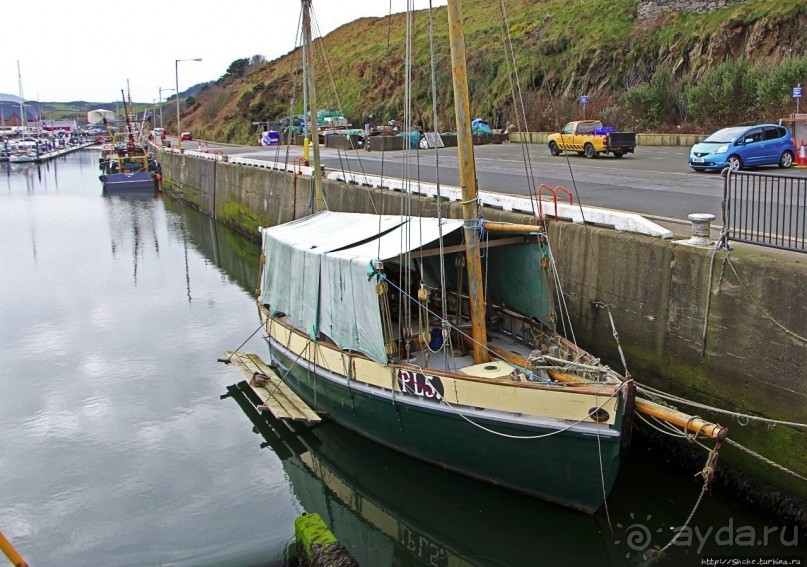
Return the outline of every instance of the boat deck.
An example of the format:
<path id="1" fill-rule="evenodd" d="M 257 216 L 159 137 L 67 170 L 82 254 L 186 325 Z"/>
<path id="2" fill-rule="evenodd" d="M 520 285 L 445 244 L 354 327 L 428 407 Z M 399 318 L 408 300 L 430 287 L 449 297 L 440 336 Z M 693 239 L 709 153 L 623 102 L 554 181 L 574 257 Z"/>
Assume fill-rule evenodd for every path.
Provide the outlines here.
<path id="1" fill-rule="evenodd" d="M 458 344 L 455 337 L 453 345 L 453 351 L 446 347 L 442 348 L 437 352 L 432 351 L 427 348 L 415 350 L 407 362 L 425 368 L 431 368 L 441 370 L 456 371 L 473 365 L 473 353 L 471 348 L 466 345 Z M 527 359 L 532 349 L 521 342 L 514 341 L 512 337 L 503 333 L 488 332 L 488 345 L 502 351 L 509 352 Z M 429 361 L 425 361 L 427 353 Z M 404 362 L 403 357 L 399 361 Z"/>

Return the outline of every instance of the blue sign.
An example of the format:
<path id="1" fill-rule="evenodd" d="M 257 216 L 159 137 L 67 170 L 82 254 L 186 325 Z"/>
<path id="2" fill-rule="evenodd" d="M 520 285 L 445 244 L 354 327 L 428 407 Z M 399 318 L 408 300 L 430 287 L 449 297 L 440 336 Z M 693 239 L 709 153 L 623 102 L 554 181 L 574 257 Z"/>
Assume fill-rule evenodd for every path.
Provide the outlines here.
<path id="1" fill-rule="evenodd" d="M 588 97 L 585 95 L 581 95 L 579 100 L 581 104 L 586 104 L 588 101 Z"/>
<path id="2" fill-rule="evenodd" d="M 793 98 L 802 98 L 802 86 L 798 86 L 793 88 Z"/>

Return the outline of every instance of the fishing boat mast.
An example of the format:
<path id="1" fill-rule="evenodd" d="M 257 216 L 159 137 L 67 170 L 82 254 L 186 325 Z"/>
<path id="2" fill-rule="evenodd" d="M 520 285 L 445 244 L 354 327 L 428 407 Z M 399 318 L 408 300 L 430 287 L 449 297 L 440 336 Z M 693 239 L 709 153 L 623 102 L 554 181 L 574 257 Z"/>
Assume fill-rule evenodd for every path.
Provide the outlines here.
<path id="1" fill-rule="evenodd" d="M 320 211 L 324 209 L 324 200 L 321 187 L 319 144 L 318 119 L 316 99 L 315 77 L 312 44 L 311 39 L 311 20 L 312 0 L 302 0 L 303 24 L 304 38 L 303 50 L 305 74 L 304 80 L 307 84 L 307 89 L 310 107 L 311 121 L 311 139 L 313 146 L 313 159 L 315 195 L 315 210 Z"/>
<path id="2" fill-rule="evenodd" d="M 485 321 L 485 309 L 481 262 L 479 251 L 479 235 L 478 202 L 470 114 L 470 106 L 467 79 L 466 54 L 462 19 L 461 0 L 448 0 L 448 19 L 458 147 L 458 153 L 464 225 L 464 235 L 473 344 L 473 356 L 475 364 L 480 364 L 488 361 Z"/>

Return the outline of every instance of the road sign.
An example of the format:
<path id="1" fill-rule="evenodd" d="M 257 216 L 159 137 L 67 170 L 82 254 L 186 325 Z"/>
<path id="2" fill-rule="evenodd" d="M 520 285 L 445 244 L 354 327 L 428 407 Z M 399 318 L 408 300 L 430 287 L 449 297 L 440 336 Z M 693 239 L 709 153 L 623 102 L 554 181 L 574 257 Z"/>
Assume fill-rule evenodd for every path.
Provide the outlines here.
<path id="1" fill-rule="evenodd" d="M 581 104 L 586 104 L 588 101 L 588 97 L 585 95 L 581 95 L 579 100 Z"/>
<path id="2" fill-rule="evenodd" d="M 793 98 L 802 98 L 802 89 L 801 85 L 798 86 L 793 88 Z"/>

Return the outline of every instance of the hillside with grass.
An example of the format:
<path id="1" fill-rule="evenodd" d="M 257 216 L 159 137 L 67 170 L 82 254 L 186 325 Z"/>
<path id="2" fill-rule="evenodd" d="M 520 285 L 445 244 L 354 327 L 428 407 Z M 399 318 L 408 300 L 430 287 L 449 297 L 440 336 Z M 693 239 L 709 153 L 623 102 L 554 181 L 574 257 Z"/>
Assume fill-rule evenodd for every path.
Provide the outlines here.
<path id="1" fill-rule="evenodd" d="M 463 1 L 470 96 L 473 113 L 495 128 L 515 124 L 525 130 L 554 130 L 571 118 L 580 118 L 579 95 L 588 95 L 587 115 L 600 117 L 614 126 L 642 131 L 708 131 L 728 123 L 772 121 L 793 112 L 792 86 L 807 83 L 806 49 L 807 5 L 801 0 L 747 0 L 710 13 L 663 13 L 647 19 L 637 18 L 637 0 L 504 0 L 500 3 L 481 0 Z M 418 11 L 412 17 L 411 56 L 407 62 L 406 14 L 359 19 L 314 42 L 318 108 L 339 109 L 356 126 L 406 118 L 405 93 L 411 92 L 411 121 L 429 130 L 434 129 L 429 11 Z M 223 77 L 205 86 L 183 106 L 182 125 L 201 139 L 254 144 L 257 129 L 251 122 L 273 120 L 302 112 L 302 50 L 295 49 L 270 63 L 259 57 L 235 61 Z M 455 130 L 446 7 L 433 10 L 434 70 L 439 131 Z M 519 120 L 514 108 L 523 108 L 527 123 Z M 408 90 L 406 77 L 407 67 L 412 68 Z"/>

